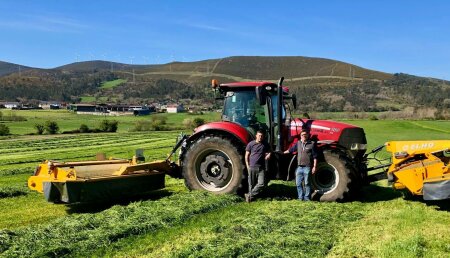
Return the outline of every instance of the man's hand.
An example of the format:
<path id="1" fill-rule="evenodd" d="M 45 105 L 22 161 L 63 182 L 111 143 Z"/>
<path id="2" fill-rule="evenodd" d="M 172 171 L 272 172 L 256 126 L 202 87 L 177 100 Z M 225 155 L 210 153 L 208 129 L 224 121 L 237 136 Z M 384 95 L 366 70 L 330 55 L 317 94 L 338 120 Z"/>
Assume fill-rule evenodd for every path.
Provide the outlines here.
<path id="1" fill-rule="evenodd" d="M 316 166 L 313 166 L 311 170 L 313 175 L 314 173 L 315 175 L 316 170 Z"/>

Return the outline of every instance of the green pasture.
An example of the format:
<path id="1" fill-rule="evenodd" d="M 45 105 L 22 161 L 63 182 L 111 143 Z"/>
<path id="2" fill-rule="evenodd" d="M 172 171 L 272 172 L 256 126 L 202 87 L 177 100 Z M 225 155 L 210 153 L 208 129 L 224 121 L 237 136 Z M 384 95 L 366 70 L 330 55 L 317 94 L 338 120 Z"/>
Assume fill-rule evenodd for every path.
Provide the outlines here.
<path id="1" fill-rule="evenodd" d="M 100 88 L 105 89 L 110 89 L 115 87 L 123 83 L 127 82 L 127 80 L 125 79 L 116 79 L 116 80 L 104 82 L 102 83 Z"/>
<path id="2" fill-rule="evenodd" d="M 153 114 L 146 116 L 135 116 L 131 115 L 123 116 L 93 115 L 77 114 L 71 111 L 65 110 L 2 110 L 4 116 L 14 114 L 26 118 L 26 121 L 8 122 L 3 123 L 8 126 L 12 135 L 17 135 L 32 134 L 36 132 L 34 126 L 37 122 L 43 124 L 47 120 L 51 120 L 57 122 L 61 132 L 75 130 L 79 128 L 81 124 L 86 124 L 89 128 L 93 129 L 98 127 L 102 120 L 115 120 L 119 122 L 118 128 L 118 132 L 128 132 L 133 129 L 136 122 L 139 121 L 149 121 L 155 117 L 165 117 L 168 129 L 173 130 L 186 130 L 183 125 L 183 120 L 188 118 L 193 120 L 197 117 L 204 119 L 206 122 L 220 120 L 220 113 L 214 112 L 206 113 L 202 115 L 198 114 L 192 115 L 185 113 L 167 114 L 169 113 Z"/>
<path id="3" fill-rule="evenodd" d="M 450 252 L 450 205 L 449 201 L 435 202 L 425 202 L 409 197 L 402 192 L 394 191 L 382 181 L 363 188 L 361 193 L 353 202 L 339 203 L 300 202 L 295 199 L 296 193 L 294 182 L 272 181 L 259 200 L 246 204 L 241 197 L 233 195 L 216 195 L 186 190 L 183 180 L 167 177 L 165 189 L 134 199 L 98 204 L 61 205 L 46 203 L 42 194 L 29 191 L 25 181 L 32 173 L 37 164 L 45 159 L 68 160 L 91 160 L 99 151 L 113 157 L 130 158 L 136 148 L 143 148 L 147 160 L 164 159 L 174 144 L 184 119 L 198 117 L 185 114 L 166 114 L 156 115 L 167 117 L 167 124 L 176 130 L 156 132 L 128 132 L 134 123 L 142 119 L 149 119 L 154 115 L 143 117 L 112 117 L 119 121 L 119 133 L 112 133 L 60 135 L 25 135 L 33 132 L 32 125 L 36 122 L 51 119 L 56 120 L 63 130 L 74 130 L 82 123 L 94 127 L 104 118 L 61 111 L 19 111 L 18 115 L 24 115 L 28 121 L 7 123 L 14 135 L 0 140 L 0 241 L 0 257 L 188 257 L 447 257 Z M 345 120 L 344 122 L 364 127 L 369 147 L 373 148 L 390 140 L 450 139 L 450 121 L 433 121 Z M 220 118 L 217 112 L 198 116 L 209 122 Z"/>

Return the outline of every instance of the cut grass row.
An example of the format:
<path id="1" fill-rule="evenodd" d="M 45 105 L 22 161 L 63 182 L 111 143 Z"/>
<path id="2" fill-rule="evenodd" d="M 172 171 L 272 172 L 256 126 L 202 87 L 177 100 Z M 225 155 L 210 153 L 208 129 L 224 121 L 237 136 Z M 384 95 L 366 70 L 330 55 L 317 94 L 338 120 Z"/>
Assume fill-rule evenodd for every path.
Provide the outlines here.
<path id="1" fill-rule="evenodd" d="M 363 215 L 364 209 L 361 204 L 356 205 L 331 203 L 309 203 L 292 200 L 290 201 L 260 201 L 249 204 L 242 203 L 206 214 L 200 215 L 181 225 L 165 230 L 143 236 L 131 237 L 108 247 L 97 251 L 96 255 L 100 256 L 129 257 L 324 257 L 339 238 L 340 234 L 344 227 L 352 222 L 360 219 Z"/>
<path id="2" fill-rule="evenodd" d="M 110 142 L 116 142 L 129 140 L 136 139 L 147 139 L 149 138 L 154 139 L 163 138 L 167 138 L 168 132 L 153 132 L 149 133 L 144 133 L 124 134 L 120 133 L 98 134 L 84 134 L 72 135 L 61 137 L 57 137 L 40 139 L 38 138 L 41 136 L 36 136 L 36 140 L 25 139 L 27 140 L 16 139 L 15 141 L 4 141 L 2 146 L 0 146 L 0 151 L 9 150 L 19 150 L 28 148 L 29 150 L 33 150 L 33 148 L 42 148 L 48 146 L 52 147 L 63 146 L 69 146 L 75 143 L 81 144 L 85 144 L 103 142 L 107 143 Z"/>
<path id="3" fill-rule="evenodd" d="M 170 197 L 177 199 L 183 197 L 185 201 L 168 203 L 165 198 L 155 201 L 136 202 L 126 206 L 117 206 L 100 212 L 96 211 L 80 215 L 77 207 L 74 214 L 55 219 L 58 213 L 64 212 L 63 205 L 52 205 L 51 214 L 37 221 L 33 221 L 34 225 L 10 231 L 4 231 L 0 237 L 8 250 L 1 255 L 8 257 L 30 255 L 30 249 L 35 252 L 30 256 L 60 256 L 65 254 L 70 256 L 165 257 L 233 257 L 237 256 L 252 257 L 268 256 L 275 257 L 352 257 L 444 257 L 450 250 L 450 214 L 419 202 L 411 202 L 389 189 L 384 195 L 377 191 L 385 192 L 383 188 L 377 187 L 375 191 L 366 192 L 367 195 L 377 194 L 369 198 L 363 198 L 368 202 L 336 203 L 307 203 L 281 198 L 284 191 L 271 191 L 265 198 L 249 205 L 245 203 L 235 204 L 237 200 L 233 200 L 231 204 L 184 217 L 175 215 L 176 219 L 169 222 L 164 221 L 163 226 L 148 227 L 154 220 L 161 221 L 162 217 L 171 220 L 174 207 L 184 210 L 187 205 L 198 207 L 198 201 L 216 196 L 205 195 L 186 198 L 190 194 L 184 189 Z M 171 180 L 168 187 L 173 189 L 181 187 L 181 180 Z M 295 191 L 293 184 L 283 183 L 287 187 Z M 18 200 L 19 204 L 25 197 L 9 198 Z M 91 250 L 93 242 L 98 242 L 98 246 Z M 34 200 L 35 194 L 30 194 L 30 200 Z M 80 208 L 84 213 L 90 209 Z M 40 212 L 37 217 L 41 216 L 46 212 Z M 157 206 L 153 206 L 155 202 L 160 202 Z M 32 209 L 38 212 L 38 206 Z M 433 230 L 428 229 L 433 225 Z"/>
<path id="4" fill-rule="evenodd" d="M 162 151 L 158 151 L 158 149 L 166 149 L 171 147 L 174 143 L 176 137 L 174 133 L 167 133 L 166 138 L 155 138 L 150 136 L 144 137 L 139 136 L 135 139 L 131 137 L 125 137 L 122 139 L 118 139 L 111 141 L 105 141 L 103 140 L 96 142 L 89 141 L 85 143 L 81 140 L 76 144 L 64 147 L 63 146 L 59 146 L 57 141 L 51 144 L 56 147 L 43 146 L 45 147 L 37 147 L 26 152 L 14 152 L 7 155 L 0 156 L 0 165 L 16 164 L 36 162 L 42 161 L 46 159 L 63 159 L 63 160 L 88 157 L 94 157 L 97 152 L 104 152 L 110 155 L 117 154 L 126 155 L 126 158 L 131 158 L 135 149 L 141 148 L 144 149 L 151 149 L 154 157 L 156 152 L 156 154 L 163 158 Z M 167 137 L 173 135 L 172 139 Z"/>
<path id="5" fill-rule="evenodd" d="M 180 223 L 197 214 L 206 213 L 210 211 L 229 206 L 241 199 L 232 195 L 213 195 L 202 192 L 193 192 L 165 197 L 159 200 L 136 202 L 126 206 L 115 206 L 102 212 L 91 214 L 78 214 L 56 220 L 50 223 L 29 229 L 19 229 L 15 231 L 0 230 L 0 254 L 6 257 L 40 257 L 47 256 L 58 257 L 75 253 L 90 253 L 94 248 L 105 247 L 118 240 L 133 235 L 143 234 Z"/>

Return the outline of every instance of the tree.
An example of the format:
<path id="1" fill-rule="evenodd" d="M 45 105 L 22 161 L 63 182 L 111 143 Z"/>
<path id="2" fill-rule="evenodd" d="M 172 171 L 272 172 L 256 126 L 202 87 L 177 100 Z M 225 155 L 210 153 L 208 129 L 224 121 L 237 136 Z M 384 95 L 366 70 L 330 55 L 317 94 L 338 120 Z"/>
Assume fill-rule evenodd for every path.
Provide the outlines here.
<path id="1" fill-rule="evenodd" d="M 45 124 L 45 131 L 47 131 L 47 133 L 51 134 L 55 134 L 59 131 L 59 127 L 57 123 L 54 121 L 46 121 Z"/>

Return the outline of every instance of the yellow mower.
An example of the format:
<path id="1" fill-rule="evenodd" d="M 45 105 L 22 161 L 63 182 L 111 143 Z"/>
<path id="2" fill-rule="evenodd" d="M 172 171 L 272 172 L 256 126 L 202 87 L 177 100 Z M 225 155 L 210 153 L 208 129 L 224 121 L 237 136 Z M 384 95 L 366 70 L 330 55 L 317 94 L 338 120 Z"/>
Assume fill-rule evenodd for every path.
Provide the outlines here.
<path id="1" fill-rule="evenodd" d="M 124 197 L 129 197 L 164 188 L 165 186 L 165 174 L 175 170 L 171 162 L 167 160 L 147 163 L 138 163 L 139 159 L 134 156 L 132 160 L 120 159 L 112 159 L 106 160 L 102 157 L 95 161 L 67 162 L 63 162 L 47 160 L 38 166 L 33 176 L 28 179 L 28 185 L 30 189 L 43 193 L 47 201 L 57 203 L 61 202 L 66 203 L 93 202 L 112 200 Z"/>
<path id="2" fill-rule="evenodd" d="M 392 163 L 389 167 L 387 173 L 388 182 L 391 182 L 394 189 L 407 189 L 414 195 L 423 195 L 423 200 L 438 200 L 450 198 L 450 140 L 432 140 L 428 141 L 393 141 L 385 143 L 387 151 L 392 152 Z"/>

